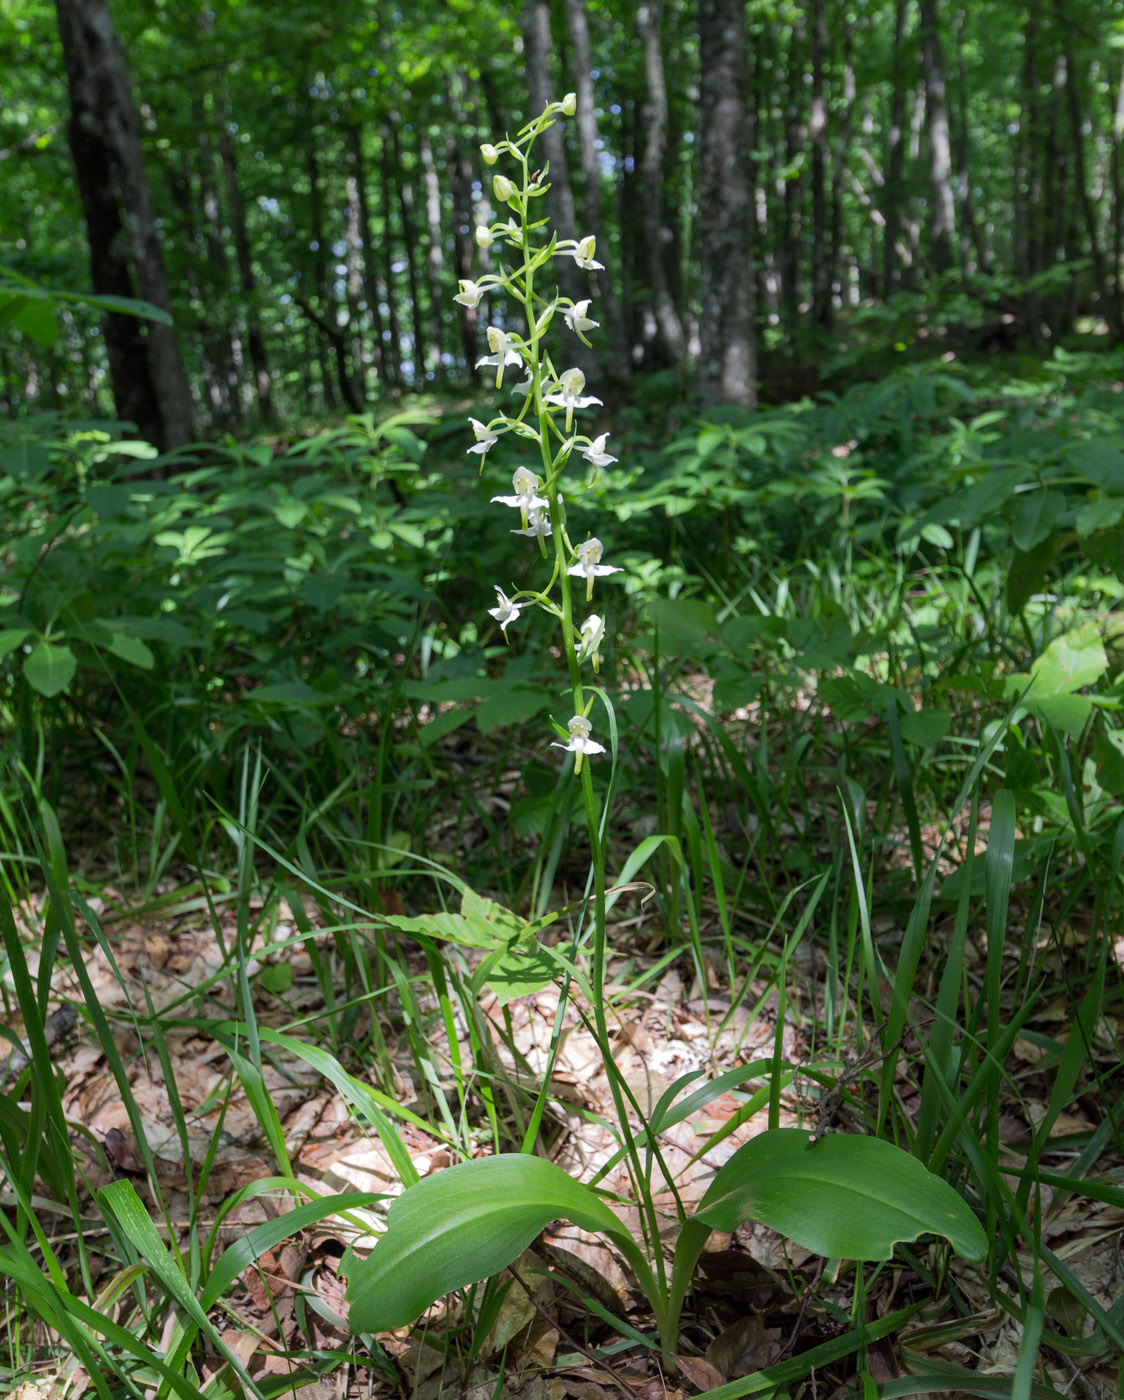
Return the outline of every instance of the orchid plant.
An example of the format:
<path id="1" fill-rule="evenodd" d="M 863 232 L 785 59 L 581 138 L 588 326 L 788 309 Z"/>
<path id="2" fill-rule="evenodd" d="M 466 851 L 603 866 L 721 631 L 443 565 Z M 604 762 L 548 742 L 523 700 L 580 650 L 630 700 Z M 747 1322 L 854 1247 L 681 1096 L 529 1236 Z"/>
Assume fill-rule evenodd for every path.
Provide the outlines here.
<path id="1" fill-rule="evenodd" d="M 558 952 L 550 956 L 584 991 L 612 1093 L 621 1147 L 613 1161 L 626 1160 L 637 1196 L 644 1242 L 637 1242 L 598 1193 L 534 1154 L 550 1076 L 548 1068 L 519 1153 L 466 1162 L 410 1184 L 389 1209 L 387 1231 L 369 1257 L 346 1259 L 353 1331 L 374 1332 L 406 1324 L 444 1293 L 491 1276 L 510 1264 L 545 1224 L 562 1215 L 611 1239 L 649 1300 L 665 1357 L 676 1351 L 679 1316 L 696 1261 L 712 1229 L 732 1230 L 739 1220 L 755 1217 L 828 1256 L 857 1259 L 888 1258 L 894 1242 L 928 1231 L 943 1233 L 960 1252 L 976 1259 L 984 1253 L 983 1230 L 957 1192 L 909 1154 L 873 1137 L 828 1137 L 775 1127 L 773 1103 L 793 1069 L 771 1062 L 742 1066 L 682 1097 L 689 1075 L 666 1092 L 647 1123 L 615 1063 L 605 1008 L 607 891 L 603 823 L 590 766 L 607 748 L 594 737 L 593 704 L 612 714 L 610 699 L 594 681 L 609 628 L 598 589 L 622 567 L 604 562 L 605 546 L 592 532 L 574 542 L 568 510 L 587 506 L 566 476 L 577 460 L 594 476 L 618 459 L 607 450 L 609 432 L 588 434 L 577 415 L 601 405 L 578 366 L 557 367 L 547 340 L 556 318 L 583 344 L 598 327 L 589 297 L 573 302 L 551 289 L 546 272 L 553 259 L 570 257 L 580 270 L 600 270 L 594 237 L 560 241 L 537 213 L 548 187 L 531 154 L 537 140 L 560 116 L 573 115 L 577 104 L 571 93 L 509 139 L 480 147 L 487 166 L 503 160 L 509 173 L 496 172 L 492 189 L 507 217 L 476 229 L 478 247 L 507 249 L 511 266 L 459 284 L 456 302 L 472 308 L 501 291 L 519 307 L 522 326 L 490 324 L 486 331 L 488 353 L 476 362 L 502 391 L 509 369 L 523 377 L 507 384 L 512 406 L 487 422 L 469 419 L 474 441 L 466 450 L 481 460 L 509 433 L 526 443 L 528 459 L 513 472 L 510 493 L 495 493 L 491 503 L 519 513 L 511 532 L 534 542 L 549 573 L 542 586 L 508 593 L 496 583 L 496 605 L 488 610 L 507 640 L 527 609 L 543 610 L 559 625 L 572 715 L 565 726 L 555 721 L 555 747 L 572 756 L 572 776 L 581 785 L 592 870 L 584 928 L 591 958 L 588 977 Z M 725 1088 L 763 1073 L 773 1076 L 769 1131 L 743 1145 L 718 1171 L 693 1216 L 681 1209 L 674 1258 L 666 1259 L 651 1180 L 661 1130 L 697 1111 Z M 462 940 L 511 958 L 534 927 L 466 890 L 461 915 L 385 919 L 399 929 Z M 501 952 L 500 936 L 516 935 Z"/>

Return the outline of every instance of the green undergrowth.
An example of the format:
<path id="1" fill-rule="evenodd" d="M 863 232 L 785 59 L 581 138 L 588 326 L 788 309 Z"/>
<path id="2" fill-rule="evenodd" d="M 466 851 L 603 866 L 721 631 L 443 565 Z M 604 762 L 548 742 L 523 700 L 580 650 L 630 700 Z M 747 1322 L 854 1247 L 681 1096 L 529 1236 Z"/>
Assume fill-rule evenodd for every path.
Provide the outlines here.
<path id="1" fill-rule="evenodd" d="M 335 1087 L 409 1182 L 408 1130 L 425 1128 L 459 1160 L 555 1131 L 518 1059 L 511 1019 L 498 1043 L 479 1006 L 486 988 L 502 1002 L 583 972 L 580 906 L 588 872 L 578 801 L 542 738 L 544 717 L 567 718 L 547 635 L 532 619 L 511 648 L 486 613 L 495 588 L 523 587 L 519 555 L 488 503 L 521 460 L 505 441 L 480 460 L 464 452 L 464 413 L 424 407 L 385 421 L 353 420 L 290 444 L 207 444 L 161 459 L 113 425 L 41 420 L 0 426 L 0 896 L 4 1013 L 34 1052 L 0 1095 L 5 1359 L 19 1375 L 66 1351 L 100 1393 L 192 1393 L 212 1371 L 211 1394 L 270 1391 L 222 1337 L 221 1309 L 244 1268 L 285 1236 L 263 1227 L 224 1254 L 198 1189 L 172 1229 L 119 1044 L 124 1019 L 104 1011 L 78 970 L 95 944 L 111 957 L 120 909 L 143 921 L 183 907 L 215 932 L 222 970 L 163 1013 L 135 1003 L 128 1022 L 175 1085 L 168 1029 L 187 1021 L 224 1047 L 228 1088 L 251 1101 L 277 1175 L 249 1190 L 289 1192 L 289 1229 L 377 1201 L 304 1199 L 263 1074 L 283 1050 Z M 614 955 L 614 1010 L 647 993 L 669 967 L 724 987 L 730 1004 L 801 1018 L 803 1069 L 771 1053 L 762 1086 L 717 1079 L 751 1111 L 799 1104 L 808 1124 L 883 1135 L 956 1184 L 991 1242 L 970 1288 L 948 1275 L 939 1247 L 899 1250 L 919 1319 L 970 1331 L 982 1297 L 1019 1323 L 1009 1394 L 1051 1394 L 1057 1356 L 1120 1365 L 1124 1304 L 1101 1298 L 1055 1249 L 1049 1220 L 1069 1197 L 1123 1205 L 1118 1099 L 1124 744 L 1120 715 L 1124 476 L 1120 357 L 1058 354 L 1009 380 L 953 362 L 910 364 L 881 381 L 784 408 L 663 420 L 654 410 L 614 426 L 619 461 L 589 483 L 590 501 L 613 519 L 613 560 L 627 569 L 600 676 L 613 701 L 612 756 L 593 770 L 606 807 L 611 916 L 629 927 Z M 120 1182 L 91 1194 L 44 1036 L 54 966 L 75 974 L 82 1029 L 102 1046 L 140 1143 L 142 1211 Z M 840 1376 L 890 1396 L 865 1368 L 865 1299 L 888 1285 L 888 1267 L 850 1266 L 853 1309 L 837 1314 Z M 331 1374 L 349 1357 L 393 1373 L 376 1339 L 312 1341 L 290 1358 L 298 1378 Z M 443 1316 L 449 1350 L 475 1356 L 496 1298 L 485 1285 Z M 284 964 L 306 953 L 321 997 L 312 1013 L 288 1004 Z M 781 1393 L 809 1371 L 799 1351 L 752 1393 Z M 710 1323 L 687 1305 L 683 1350 L 704 1351 Z M 1027 1047 L 1039 1066 L 1033 1108 L 1020 1097 Z M 600 1357 L 616 1355 L 610 1318 L 586 1340 Z M 667 1119 L 701 1087 L 682 1082 L 658 1110 Z M 296 923 L 262 961 L 284 900 Z M 1086 1129 L 1072 1126 L 1077 1104 L 1104 1110 Z M 411 1099 L 393 1092 L 407 1046 Z"/>

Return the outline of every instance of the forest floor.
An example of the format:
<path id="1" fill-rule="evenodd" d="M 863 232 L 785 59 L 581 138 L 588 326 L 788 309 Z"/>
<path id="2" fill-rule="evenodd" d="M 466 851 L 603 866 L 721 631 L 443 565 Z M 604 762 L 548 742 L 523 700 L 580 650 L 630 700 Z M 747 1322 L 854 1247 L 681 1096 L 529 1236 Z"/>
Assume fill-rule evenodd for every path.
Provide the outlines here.
<path id="1" fill-rule="evenodd" d="M 603 1317 L 644 1333 L 652 1323 L 610 1247 L 568 1224 L 548 1229 L 512 1268 L 516 1283 L 471 1358 L 448 1336 L 458 1317 L 435 1307 L 427 1327 L 378 1338 L 385 1354 L 373 1363 L 349 1334 L 340 1263 L 346 1246 L 364 1247 L 354 1213 L 300 1232 L 245 1270 L 218 1319 L 223 1338 L 257 1379 L 281 1378 L 311 1354 L 339 1356 L 340 1368 L 298 1392 L 307 1398 L 350 1393 L 417 1397 L 517 1395 L 542 1400 L 624 1394 L 646 1400 L 710 1390 L 812 1352 L 822 1358 L 795 1394 L 842 1395 L 854 1381 L 854 1357 L 833 1357 L 831 1344 L 853 1320 L 854 1279 L 759 1224 L 710 1238 L 684 1330 L 678 1377 L 664 1375 L 653 1353 L 619 1338 Z M 88 942 L 87 972 L 114 1030 L 158 1176 L 160 1207 L 182 1250 L 194 1195 L 201 1240 L 230 1195 L 278 1171 L 253 1106 L 231 1076 L 227 1049 L 206 1028 L 236 1014 L 228 953 L 236 939 L 234 896 L 217 896 L 218 933 L 197 890 L 161 889 L 153 909 L 108 886 L 89 904 L 106 939 Z M 705 986 L 686 956 L 670 959 L 641 912 L 612 924 L 610 985 L 627 990 L 613 1006 L 617 1063 L 645 1113 L 685 1073 L 712 1075 L 768 1057 L 776 1041 L 777 993 L 766 984 L 734 998 L 718 963 L 704 965 Z M 973 1266 L 945 1259 L 931 1275 L 923 1251 L 878 1270 L 865 1295 L 869 1323 L 910 1301 L 918 1310 L 907 1330 L 869 1343 L 863 1368 L 879 1384 L 921 1373 L 930 1393 L 944 1364 L 989 1377 L 1011 1376 L 1022 1333 Z M 345 1097 L 283 1044 L 266 1044 L 264 1084 L 281 1124 L 294 1175 L 313 1194 L 362 1191 L 396 1195 L 399 1177 L 377 1135 L 361 1126 Z M 89 1188 L 127 1177 L 146 1197 L 145 1169 L 119 1088 L 98 1043 L 64 1010 L 52 1019 L 53 1055 Z M 286 902 L 253 900 L 250 912 L 259 930 L 249 966 L 260 1033 L 301 1034 L 326 1011 L 310 952 L 330 953 L 332 939 L 311 904 L 296 921 Z M 552 1071 L 548 1137 L 555 1161 L 585 1181 L 613 1154 L 612 1103 L 600 1053 L 576 999 L 566 1007 L 562 1048 Z M 659 1135 L 667 1179 L 656 1197 L 673 1243 L 676 1200 L 697 1201 L 716 1167 L 768 1123 L 765 1109 L 745 1117 L 745 1094 L 723 1093 L 698 1114 Z M 1108 1312 L 1121 1289 L 1123 1210 L 1082 1197 L 1052 1198 L 1044 1189 L 1041 1238 Z M 1026 1163 L 1028 1140 L 1047 1109 L 1046 1042 L 1065 1041 L 1072 1004 L 1061 994 L 1042 1004 L 1019 1040 L 997 1120 L 999 1158 L 1014 1171 Z M 400 1134 L 421 1177 L 455 1161 L 389 1002 L 379 1014 L 399 1079 L 376 1086 L 408 1112 Z M 513 1086 L 538 1084 L 553 1034 L 559 994 L 550 989 L 501 1009 L 493 998 L 481 1004 Z M 813 1056 L 822 954 L 803 944 L 795 961 L 782 1036 L 784 1059 L 799 1065 Z M 815 1132 L 862 1130 L 845 1090 L 860 1079 L 857 1059 L 826 1100 L 811 1081 L 783 1097 L 781 1123 Z M 1097 1359 L 1046 1351 L 1041 1364 L 1057 1391 L 1091 1397 L 1113 1394 L 1113 1369 Z M 1090 1089 L 1058 1121 L 1046 1167 L 1064 1170 L 1066 1138 L 1077 1142 L 1100 1127 L 1104 1106 Z M 296 1203 L 288 1191 L 267 1191 L 244 1200 L 221 1223 L 223 1246 Z M 74 972 L 60 961 L 51 983 L 54 1008 L 83 1004 Z M 1101 1024 L 1089 1054 L 1110 1063 L 1124 1026 Z M 427 977 L 424 957 L 403 946 L 398 952 L 420 985 Z M 906 1112 L 917 1091 L 905 1059 L 897 1093 Z M 601 1184 L 628 1199 L 628 1175 L 619 1164 Z M 1047 1280 L 1052 1313 L 1064 1323 L 1066 1289 Z M 18 911 L 26 933 L 39 925 L 39 910 L 27 904 Z M 701 1157 L 697 1145 L 726 1125 L 729 1136 Z M 431 1049 L 447 1060 L 438 1017 Z M 461 1062 L 471 1062 L 472 1048 L 462 1024 Z M 158 1020 L 163 1044 L 157 1055 L 150 1028 Z M 1117 938 L 1113 957 L 1124 966 L 1124 938 Z M 979 948 L 969 975 L 983 977 Z M 1089 936 L 1074 920 L 1067 938 Z M 452 1072 L 442 1088 L 456 1099 Z M 59 1241 L 71 1224 L 58 1217 Z M 363 1081 L 363 1064 L 346 1066 Z"/>

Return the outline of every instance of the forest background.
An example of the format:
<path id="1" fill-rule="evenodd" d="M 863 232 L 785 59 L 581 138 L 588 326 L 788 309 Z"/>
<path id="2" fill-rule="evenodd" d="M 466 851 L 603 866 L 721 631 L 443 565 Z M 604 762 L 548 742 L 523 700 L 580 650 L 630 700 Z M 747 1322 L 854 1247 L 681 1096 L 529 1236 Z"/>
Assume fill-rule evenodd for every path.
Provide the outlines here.
<path id="1" fill-rule="evenodd" d="M 1119 1274 L 1124 836 L 1124 3 L 804 0 L 259 5 L 0 1 L 0 967 L 7 1059 L 0 1082 L 4 1347 L 12 1376 L 86 1380 L 102 1393 L 272 1393 L 319 1379 L 382 1391 L 661 1395 L 676 1387 L 748 1394 L 1119 1394 L 1124 1330 Z M 656 1262 L 726 1155 L 785 1130 L 896 1149 L 953 1184 L 988 1252 L 978 1267 L 929 1242 L 860 1263 L 877 1211 L 852 1191 L 832 1213 L 865 1237 L 810 1231 L 814 1207 L 756 1203 L 782 1235 L 742 1228 L 704 1261 L 681 1320 L 627 1252 L 570 1240 L 522 1263 L 554 1280 L 509 1320 L 510 1276 L 440 1276 L 410 1315 L 460 1284 L 481 1285 L 429 1314 L 431 1348 L 357 1295 L 370 1332 L 349 1331 L 338 1255 L 382 1196 L 485 1158 L 548 1157 L 579 1183 L 595 1179 Z M 571 92 L 574 108 L 540 138 L 559 294 L 550 356 L 583 375 L 565 508 L 595 531 L 599 644 L 579 642 L 597 734 L 579 785 L 556 637 L 532 605 L 538 550 L 496 520 L 526 458 L 498 348 L 525 329 L 497 283 L 512 255 L 488 149 Z"/>

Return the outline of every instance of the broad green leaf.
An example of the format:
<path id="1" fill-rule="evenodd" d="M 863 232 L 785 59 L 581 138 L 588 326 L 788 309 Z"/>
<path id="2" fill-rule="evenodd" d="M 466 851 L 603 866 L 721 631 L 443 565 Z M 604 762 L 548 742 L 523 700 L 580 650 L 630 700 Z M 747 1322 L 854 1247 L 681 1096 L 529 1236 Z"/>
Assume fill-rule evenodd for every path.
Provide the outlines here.
<path id="1" fill-rule="evenodd" d="M 476 711 L 476 722 L 481 733 L 487 734 L 499 729 L 509 728 L 530 718 L 544 710 L 550 703 L 550 695 L 540 688 L 511 685 L 501 689 L 481 702 Z"/>
<path id="2" fill-rule="evenodd" d="M 107 644 L 107 649 L 116 656 L 144 670 L 152 670 L 154 665 L 153 653 L 147 645 L 138 638 L 120 633 L 113 633 Z"/>
<path id="3" fill-rule="evenodd" d="M 1077 534 L 1083 538 L 1099 531 L 1112 528 L 1117 525 L 1124 514 L 1124 495 L 1123 496 L 1102 497 L 1088 503 L 1079 510 L 1075 523 Z"/>
<path id="4" fill-rule="evenodd" d="M 351 1331 L 381 1333 L 414 1321 L 431 1304 L 453 1290 L 486 1279 L 510 1264 L 553 1219 L 566 1218 L 585 1230 L 621 1236 L 624 1229 L 608 1206 L 591 1190 L 546 1159 L 521 1154 L 495 1156 L 461 1164 L 419 1180 L 390 1204 L 386 1232 L 366 1260 L 347 1255 L 341 1268 L 348 1277 Z"/>
<path id="5" fill-rule="evenodd" d="M 504 948 L 526 933 L 530 926 L 505 907 L 467 890 L 462 894 L 461 913 L 441 912 L 419 916 L 383 916 L 382 921 L 405 932 L 448 941 L 464 946 L 487 950 Z"/>
<path id="6" fill-rule="evenodd" d="M 1066 508 L 1066 497 L 1059 491 L 1037 488 L 1018 497 L 1012 516 L 1012 538 L 1017 548 L 1025 552 L 1030 551 L 1050 535 Z"/>
<path id="7" fill-rule="evenodd" d="M 504 1006 L 516 998 L 533 995 L 552 984 L 559 973 L 558 962 L 548 953 L 531 943 L 521 947 L 505 949 L 486 958 L 477 975 L 481 983 L 486 983 L 493 991 L 500 1005 Z"/>
<path id="8" fill-rule="evenodd" d="M 15 443 L 0 450 L 0 471 L 19 481 L 27 483 L 36 483 L 49 473 L 51 465 L 51 458 L 49 449 L 41 443 Z"/>
<path id="9" fill-rule="evenodd" d="M 73 653 L 69 647 L 40 642 L 26 658 L 23 664 L 23 671 L 26 679 L 33 689 L 45 697 L 51 697 L 64 690 L 75 674 L 77 664 Z"/>
<path id="10" fill-rule="evenodd" d="M 297 680 L 264 685 L 259 687 L 249 693 L 248 699 L 260 704 L 282 705 L 302 707 L 323 705 L 332 701 L 333 697 L 317 690 L 303 681 Z"/>
<path id="11" fill-rule="evenodd" d="M 58 322 L 53 309 L 47 302 L 30 300 L 18 310 L 13 319 L 13 324 L 38 345 L 50 347 L 56 342 L 59 332 Z"/>
<path id="12" fill-rule="evenodd" d="M 9 628 L 0 630 L 0 659 L 7 655 L 21 646 L 29 636 L 33 635 L 32 630 L 24 628 Z"/>
<path id="13" fill-rule="evenodd" d="M 968 1205 L 949 1184 L 926 1169 L 915 1157 L 881 1139 L 833 1133 L 813 1143 L 805 1130 L 778 1129 L 764 1132 L 747 1143 L 718 1171 L 694 1218 L 713 1229 L 730 1232 L 745 1220 L 759 1221 L 806 1248 L 834 1259 L 874 1260 L 890 1258 L 894 1244 L 931 1232 L 947 1237 L 957 1252 L 970 1259 L 983 1259 L 987 1248 L 986 1234 Z"/>
<path id="14" fill-rule="evenodd" d="M 900 728 L 902 735 L 907 741 L 923 747 L 931 747 L 940 741 L 948 731 L 951 721 L 951 713 L 944 709 L 925 708 L 921 710 L 903 715 L 900 720 Z"/>
<path id="15" fill-rule="evenodd" d="M 1093 684 L 1107 671 L 1108 663 L 1097 624 L 1090 620 L 1054 639 L 1031 667 L 1031 674 L 1036 680 L 1031 694 L 1037 701 L 1048 696 L 1067 694 Z"/>

